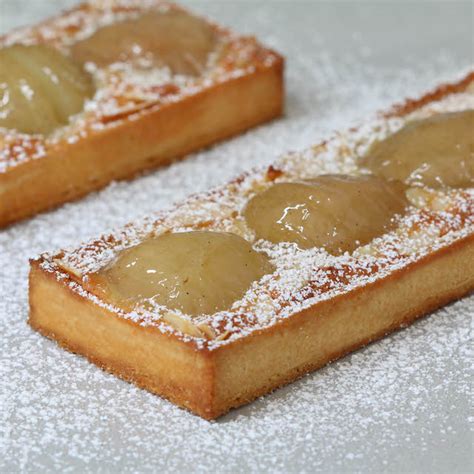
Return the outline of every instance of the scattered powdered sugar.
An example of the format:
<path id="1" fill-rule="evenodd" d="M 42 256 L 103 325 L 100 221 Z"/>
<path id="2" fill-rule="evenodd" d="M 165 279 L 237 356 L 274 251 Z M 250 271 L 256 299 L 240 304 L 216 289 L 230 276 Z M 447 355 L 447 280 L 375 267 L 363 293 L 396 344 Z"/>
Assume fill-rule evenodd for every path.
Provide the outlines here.
<path id="1" fill-rule="evenodd" d="M 33 332 L 26 324 L 28 258 L 52 249 L 69 247 L 161 209 L 192 194 L 222 183 L 255 165 L 264 166 L 289 149 L 302 150 L 326 137 L 333 129 L 344 129 L 408 95 L 415 97 L 441 80 L 457 78 L 468 63 L 442 53 L 403 63 L 409 70 L 384 66 L 372 71 L 357 43 L 348 56 L 335 55 L 317 27 L 310 30 L 299 29 L 294 45 L 285 38 L 288 16 L 282 7 L 262 5 L 240 20 L 288 55 L 288 117 L 194 156 L 188 160 L 127 183 L 119 183 L 81 201 L 0 231 L 0 471 L 5 472 L 257 472 L 465 472 L 472 467 L 468 406 L 472 391 L 472 318 L 474 303 L 472 296 L 449 306 L 416 324 L 232 413 L 211 424 L 108 374 Z M 230 7 L 215 6 L 217 13 Z M 35 2 L 27 2 L 35 12 Z"/>

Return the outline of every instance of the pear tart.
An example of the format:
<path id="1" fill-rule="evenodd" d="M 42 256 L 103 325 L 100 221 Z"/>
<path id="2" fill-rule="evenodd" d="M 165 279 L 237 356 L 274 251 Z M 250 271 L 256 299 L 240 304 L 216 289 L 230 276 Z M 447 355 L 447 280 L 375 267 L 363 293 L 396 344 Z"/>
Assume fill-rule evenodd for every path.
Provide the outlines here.
<path id="1" fill-rule="evenodd" d="M 457 83 L 443 86 L 418 101 L 411 101 L 354 129 L 342 132 L 304 152 L 285 155 L 267 169 L 254 169 L 220 188 L 191 197 L 180 205 L 75 248 L 42 255 L 30 263 L 30 324 L 35 329 L 114 374 L 165 397 L 207 419 L 213 419 L 409 323 L 435 309 L 469 293 L 474 287 L 474 202 L 473 133 L 474 79 L 474 73 Z"/>
<path id="2" fill-rule="evenodd" d="M 239 36 L 209 21 L 196 16 L 173 4 L 158 0 L 132 0 L 112 2 L 99 0 L 86 3 L 37 25 L 13 31 L 0 38 L 0 227 L 100 188 L 113 180 L 130 178 L 137 173 L 163 164 L 280 115 L 283 102 L 283 60 L 281 56 L 259 44 L 254 37 Z"/>

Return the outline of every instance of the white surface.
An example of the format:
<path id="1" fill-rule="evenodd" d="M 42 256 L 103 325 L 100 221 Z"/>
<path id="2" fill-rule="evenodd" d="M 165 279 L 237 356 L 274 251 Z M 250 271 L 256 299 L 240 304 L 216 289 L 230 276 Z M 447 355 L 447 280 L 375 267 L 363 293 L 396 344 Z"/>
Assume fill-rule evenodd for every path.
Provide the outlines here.
<path id="1" fill-rule="evenodd" d="M 103 372 L 31 331 L 27 325 L 27 259 L 42 251 L 73 244 L 156 209 L 163 208 L 188 194 L 222 182 L 256 163 L 268 163 L 280 153 L 314 144 L 334 129 L 348 126 L 404 97 L 416 95 L 443 79 L 455 77 L 473 62 L 472 3 L 397 3 L 233 2 L 192 2 L 193 8 L 241 31 L 258 33 L 260 38 L 287 56 L 287 117 L 133 182 L 116 184 L 85 199 L 0 232 L 0 472 L 133 472 L 165 471 L 268 472 L 469 472 L 474 468 L 468 419 L 472 387 L 471 320 L 474 309 L 474 297 L 463 300 L 398 333 L 227 416 L 215 423 L 208 423 Z M 0 0 L 0 29 L 4 31 L 16 25 L 37 20 L 72 2 Z"/>

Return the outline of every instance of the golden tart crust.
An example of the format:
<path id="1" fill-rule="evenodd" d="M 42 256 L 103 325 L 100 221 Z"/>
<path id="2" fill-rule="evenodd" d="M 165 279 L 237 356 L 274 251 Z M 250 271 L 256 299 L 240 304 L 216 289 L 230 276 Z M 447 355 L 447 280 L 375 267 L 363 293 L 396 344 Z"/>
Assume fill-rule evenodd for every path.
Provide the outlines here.
<path id="1" fill-rule="evenodd" d="M 304 152 L 285 155 L 269 168 L 250 171 L 224 186 L 192 197 L 180 205 L 73 249 L 43 255 L 31 262 L 30 287 L 30 324 L 39 331 L 120 376 L 165 397 L 205 418 L 213 419 L 228 411 L 411 322 L 432 310 L 474 290 L 473 258 L 474 254 L 474 189 L 434 189 L 411 187 L 406 192 L 410 205 L 405 214 L 399 217 L 395 228 L 350 253 L 332 255 L 319 248 L 302 250 L 293 245 L 257 241 L 241 216 L 249 198 L 277 182 L 311 178 L 324 174 L 342 173 L 356 175 L 366 173 L 360 161 L 373 143 L 397 131 L 408 121 L 474 107 L 474 73 L 457 83 L 441 87 L 416 102 L 411 101 L 354 129 L 337 133 L 326 141 Z M 194 317 L 157 306 L 151 310 L 125 311 L 115 306 L 97 291 L 90 276 L 114 260 L 120 251 L 162 233 L 204 229 L 236 233 L 251 242 L 254 249 L 268 255 L 276 270 L 254 283 L 243 298 L 226 311 Z"/>

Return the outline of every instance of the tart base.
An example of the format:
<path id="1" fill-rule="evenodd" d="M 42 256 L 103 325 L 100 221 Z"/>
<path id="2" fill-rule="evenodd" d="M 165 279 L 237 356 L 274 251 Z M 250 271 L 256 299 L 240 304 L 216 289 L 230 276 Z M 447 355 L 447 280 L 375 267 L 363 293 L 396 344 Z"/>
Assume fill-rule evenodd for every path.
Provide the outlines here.
<path id="1" fill-rule="evenodd" d="M 235 407 L 241 406 L 338 358 L 413 322 L 418 318 L 474 290 L 474 275 L 471 270 L 474 259 L 474 236 L 470 235 L 372 283 L 319 303 L 270 327 L 210 350 L 181 339 L 172 333 L 166 334 L 154 327 L 144 327 L 130 320 L 123 319 L 87 297 L 87 293 L 70 284 L 71 280 L 66 273 L 59 274 L 43 269 L 40 260 L 31 261 L 30 284 L 30 314 L 29 323 L 32 327 L 71 351 L 81 354 L 100 367 L 139 386 L 164 397 L 206 419 L 215 419 Z"/>

